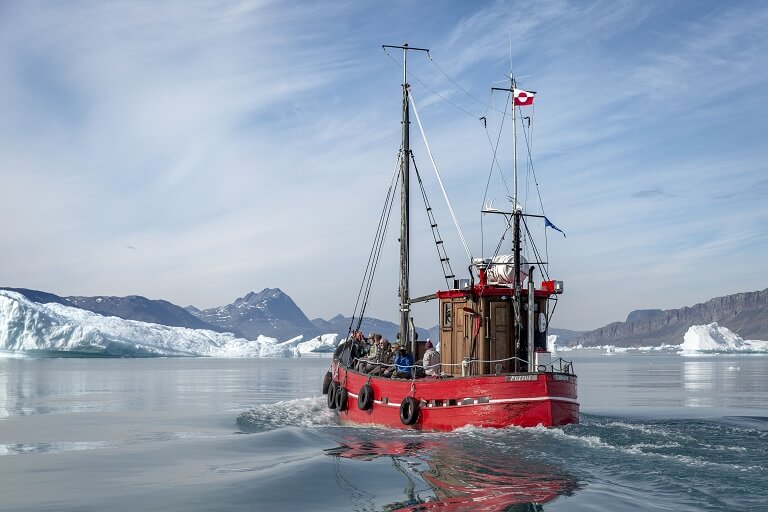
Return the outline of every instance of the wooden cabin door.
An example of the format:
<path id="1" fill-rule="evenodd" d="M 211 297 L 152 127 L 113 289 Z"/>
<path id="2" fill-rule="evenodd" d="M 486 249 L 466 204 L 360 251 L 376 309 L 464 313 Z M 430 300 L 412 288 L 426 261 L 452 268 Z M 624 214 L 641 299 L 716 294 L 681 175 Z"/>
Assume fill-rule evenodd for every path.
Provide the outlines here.
<path id="1" fill-rule="evenodd" d="M 503 360 L 512 357 L 513 353 L 511 346 L 511 311 L 509 302 L 490 302 L 491 314 L 491 326 L 490 360 Z M 513 360 L 497 363 L 491 363 L 489 369 L 490 373 L 496 373 L 496 365 L 501 364 L 501 372 L 507 372 L 512 371 L 513 365 Z"/>

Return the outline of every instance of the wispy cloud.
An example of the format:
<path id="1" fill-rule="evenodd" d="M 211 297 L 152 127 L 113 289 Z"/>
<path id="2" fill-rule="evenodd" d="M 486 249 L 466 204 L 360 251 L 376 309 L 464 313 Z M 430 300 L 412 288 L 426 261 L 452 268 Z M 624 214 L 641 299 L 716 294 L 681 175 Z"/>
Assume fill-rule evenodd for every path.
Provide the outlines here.
<path id="1" fill-rule="evenodd" d="M 380 50 L 380 44 L 406 42 L 431 48 L 433 60 L 471 95 L 503 111 L 506 96 L 490 93 L 490 86 L 508 76 L 510 62 L 525 86 L 540 91 L 532 114 L 534 163 L 548 216 L 569 235 L 548 240 L 553 272 L 570 282 L 557 325 L 584 329 L 622 318 L 634 307 L 673 307 L 703 300 L 712 295 L 763 287 L 766 213 L 755 207 L 766 190 L 764 146 L 768 40 L 762 35 L 768 9 L 757 1 L 727 6 L 703 1 L 695 11 L 672 4 L 596 1 L 494 2 L 433 5 L 200 0 L 192 2 L 69 2 L 66 7 L 44 2 L 3 3 L 0 30 L 0 231 L 3 241 L 0 283 L 70 294 L 137 293 L 200 306 L 223 304 L 253 288 L 283 286 L 312 317 L 349 312 L 399 148 L 400 69 Z M 492 161 L 488 138 L 495 142 L 503 116 L 460 91 L 426 56 L 411 55 L 411 83 L 439 167 L 474 252 L 482 252 L 478 215 Z M 432 245 L 415 242 L 414 273 L 414 289 L 430 292 L 441 282 Z M 464 266 L 462 251 L 439 198 L 431 200 L 457 268 Z M 392 318 L 396 294 L 382 292 L 371 305 L 371 314 Z M 392 292 L 397 250 L 383 260 L 377 284 Z M 415 137 L 413 147 L 427 188 L 437 190 L 424 148 Z M 508 173 L 511 152 L 507 133 L 501 139 L 499 160 Z M 490 183 L 499 202 L 508 194 L 495 170 Z M 521 189 L 533 197 L 532 176 L 522 164 Z M 431 237 L 415 205 L 414 231 Z M 450 101 L 434 96 L 419 80 Z"/>

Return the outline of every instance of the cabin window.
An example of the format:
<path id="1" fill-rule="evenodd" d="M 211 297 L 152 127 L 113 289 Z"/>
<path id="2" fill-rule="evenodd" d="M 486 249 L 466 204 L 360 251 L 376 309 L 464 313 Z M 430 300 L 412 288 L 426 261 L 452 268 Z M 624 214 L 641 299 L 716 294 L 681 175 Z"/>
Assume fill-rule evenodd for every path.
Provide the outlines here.
<path id="1" fill-rule="evenodd" d="M 442 317 L 443 321 L 443 328 L 452 328 L 452 302 L 444 302 L 443 305 L 443 313 Z"/>

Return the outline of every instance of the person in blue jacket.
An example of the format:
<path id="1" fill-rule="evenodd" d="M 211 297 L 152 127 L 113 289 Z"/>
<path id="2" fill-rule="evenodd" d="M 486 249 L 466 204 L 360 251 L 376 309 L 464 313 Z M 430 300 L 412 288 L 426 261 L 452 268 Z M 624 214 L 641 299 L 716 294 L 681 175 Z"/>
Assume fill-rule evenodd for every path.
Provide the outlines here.
<path id="1" fill-rule="evenodd" d="M 412 376 L 414 361 L 412 355 L 408 353 L 406 347 L 401 346 L 394 360 L 395 367 L 395 371 L 392 378 L 403 378 L 410 379 Z"/>

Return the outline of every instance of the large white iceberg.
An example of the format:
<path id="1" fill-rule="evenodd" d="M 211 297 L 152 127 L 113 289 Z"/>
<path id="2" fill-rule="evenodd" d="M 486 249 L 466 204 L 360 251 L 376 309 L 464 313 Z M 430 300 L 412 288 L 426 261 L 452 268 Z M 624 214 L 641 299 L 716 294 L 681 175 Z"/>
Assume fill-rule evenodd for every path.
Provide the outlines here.
<path id="1" fill-rule="evenodd" d="M 715 322 L 710 324 L 691 326 L 685 334 L 683 343 L 679 346 L 683 354 L 714 353 L 757 352 L 768 352 L 768 341 L 752 340 L 745 340 L 740 336 Z"/>
<path id="2" fill-rule="evenodd" d="M 0 289 L 0 350 L 19 352 L 37 351 L 74 353 L 121 357 L 177 356 L 232 357 L 296 357 L 303 353 L 333 351 L 338 343 L 338 336 L 334 334 L 324 335 L 305 342 L 301 336 L 282 342 L 270 337 L 259 336 L 257 340 L 238 339 L 234 334 L 179 327 L 174 327 L 104 316 L 85 310 L 54 303 L 41 304 L 33 302 L 18 293 Z"/>

